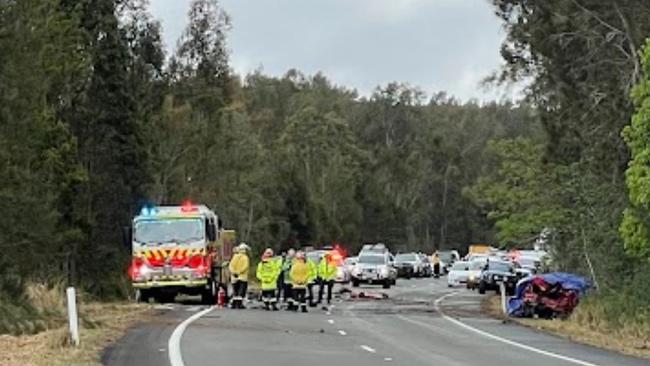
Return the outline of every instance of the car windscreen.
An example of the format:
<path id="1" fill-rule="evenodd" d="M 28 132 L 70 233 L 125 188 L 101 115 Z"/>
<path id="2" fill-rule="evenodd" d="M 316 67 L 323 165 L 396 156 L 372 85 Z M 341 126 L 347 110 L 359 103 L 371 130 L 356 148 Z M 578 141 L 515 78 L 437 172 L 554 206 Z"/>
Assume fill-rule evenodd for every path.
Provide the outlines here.
<path id="1" fill-rule="evenodd" d="M 522 266 L 526 266 L 533 267 L 538 265 L 539 264 L 539 260 L 536 258 L 521 257 L 516 261 Z"/>
<path id="2" fill-rule="evenodd" d="M 511 271 L 514 267 L 510 263 L 502 262 L 490 262 L 489 265 L 489 270 L 499 271 L 503 272 L 507 272 Z"/>
<path id="3" fill-rule="evenodd" d="M 417 260 L 416 255 L 414 254 L 398 254 L 397 256 L 396 254 L 395 261 L 398 262 L 412 262 Z"/>
<path id="4" fill-rule="evenodd" d="M 203 240 L 205 236 L 203 220 L 198 218 L 190 219 L 167 219 L 145 220 L 136 222 L 134 229 L 134 241 L 141 243 L 182 243 Z"/>
<path id="5" fill-rule="evenodd" d="M 321 258 L 321 254 L 317 252 L 313 252 L 311 253 L 307 253 L 306 257 L 316 263 L 319 263 Z"/>
<path id="6" fill-rule="evenodd" d="M 452 270 L 457 271 L 465 271 L 468 269 L 469 265 L 469 263 L 465 262 L 458 262 L 453 265 Z"/>
<path id="7" fill-rule="evenodd" d="M 364 256 L 360 256 L 358 262 L 358 263 L 363 264 L 384 264 L 385 260 L 384 256 L 374 255 L 366 255 Z"/>
<path id="8" fill-rule="evenodd" d="M 486 264 L 486 261 L 483 261 L 478 260 L 470 262 L 470 270 L 480 270 L 484 268 Z"/>

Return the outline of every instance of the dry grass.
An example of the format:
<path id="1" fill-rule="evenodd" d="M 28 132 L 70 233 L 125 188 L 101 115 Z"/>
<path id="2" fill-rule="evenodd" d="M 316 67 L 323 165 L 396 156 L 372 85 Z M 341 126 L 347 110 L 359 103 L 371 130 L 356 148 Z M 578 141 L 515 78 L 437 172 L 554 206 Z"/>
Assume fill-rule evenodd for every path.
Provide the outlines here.
<path id="1" fill-rule="evenodd" d="M 639 324 L 631 324 L 611 330 L 609 324 L 600 317 L 593 317 L 593 309 L 583 309 L 579 306 L 569 319 L 565 320 L 553 319 L 555 320 L 508 318 L 508 319 L 525 326 L 556 335 L 577 342 L 634 356 L 650 359 L 650 335 Z M 483 311 L 495 317 L 502 319 L 507 318 L 502 314 L 499 295 L 486 298 L 482 305 Z"/>
<path id="2" fill-rule="evenodd" d="M 66 318 L 65 292 L 62 286 L 29 285 L 26 290 L 26 295 L 32 306 L 39 315 L 36 320 L 23 320 L 21 327 L 31 328 L 30 322 L 40 322 L 39 326 L 47 329 L 36 334 L 15 336 L 5 335 L 0 335 L 0 366 L 27 365 L 32 366 L 67 366 L 100 365 L 100 356 L 103 349 L 120 337 L 129 326 L 147 317 L 150 310 L 150 306 L 125 303 L 96 303 L 84 301 L 83 295 L 79 296 L 78 303 L 80 318 L 80 346 L 76 348 L 69 345 L 67 331 Z"/>

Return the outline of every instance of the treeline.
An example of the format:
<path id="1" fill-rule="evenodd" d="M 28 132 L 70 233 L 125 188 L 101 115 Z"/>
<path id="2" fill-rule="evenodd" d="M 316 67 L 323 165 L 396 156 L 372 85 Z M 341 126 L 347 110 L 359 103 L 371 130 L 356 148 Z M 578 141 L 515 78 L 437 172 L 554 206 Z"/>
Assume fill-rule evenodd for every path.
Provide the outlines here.
<path id="1" fill-rule="evenodd" d="M 463 103 L 443 93 L 428 97 L 416 88 L 396 82 L 379 88 L 370 96 L 359 96 L 355 91 L 335 85 L 323 75 L 308 76 L 292 69 L 281 77 L 270 77 L 259 71 L 246 76 L 232 73 L 226 39 L 232 22 L 225 11 L 213 0 L 192 0 L 188 25 L 172 52 L 162 47 L 160 24 L 150 16 L 145 0 L 24 0 L 0 2 L 0 213 L 0 273 L 3 279 L 60 280 L 75 283 L 102 297 L 121 296 L 129 290 L 124 274 L 130 252 L 122 244 L 122 229 L 145 202 L 177 203 L 187 199 L 208 204 L 256 250 L 269 246 L 279 249 L 311 244 L 340 243 L 354 249 L 364 242 L 383 241 L 396 248 L 422 249 L 463 247 L 472 242 L 493 242 L 492 222 L 464 191 L 480 177 L 495 170 L 497 162 L 483 153 L 489 140 L 525 137 L 540 143 L 543 139 L 536 112 L 524 105 Z"/>
<path id="2" fill-rule="evenodd" d="M 323 75 L 305 75 L 295 69 L 278 78 L 259 72 L 239 76 L 230 69 L 227 39 L 232 20 L 215 0 L 192 0 L 187 27 L 173 50 L 163 49 L 160 24 L 150 16 L 144 0 L 23 0 L 0 2 L 0 208 L 0 275 L 5 293 L 23 279 L 71 281 L 102 297 L 123 296 L 130 289 L 124 275 L 130 251 L 122 245 L 122 230 L 145 203 L 177 203 L 187 198 L 210 206 L 257 251 L 269 245 L 275 249 L 336 242 L 353 249 L 365 242 L 383 241 L 396 249 L 461 249 L 473 242 L 490 242 L 504 247 L 530 245 L 543 235 L 553 254 L 556 268 L 584 273 L 609 293 L 627 292 L 636 304 L 648 304 L 648 247 L 644 147 L 643 117 L 625 134 L 636 158 L 625 182 L 630 154 L 622 133 L 635 111 L 630 91 L 649 74 L 638 56 L 650 27 L 645 22 L 650 12 L 644 1 L 547 1 L 493 0 L 497 15 L 504 21 L 507 37 L 501 51 L 507 66 L 494 75 L 494 83 L 527 80 L 526 100 L 520 104 L 461 102 L 443 93 L 427 96 L 415 87 L 399 83 L 380 86 L 368 97 L 334 84 Z M 636 106 L 644 106 L 643 87 L 638 87 Z"/>

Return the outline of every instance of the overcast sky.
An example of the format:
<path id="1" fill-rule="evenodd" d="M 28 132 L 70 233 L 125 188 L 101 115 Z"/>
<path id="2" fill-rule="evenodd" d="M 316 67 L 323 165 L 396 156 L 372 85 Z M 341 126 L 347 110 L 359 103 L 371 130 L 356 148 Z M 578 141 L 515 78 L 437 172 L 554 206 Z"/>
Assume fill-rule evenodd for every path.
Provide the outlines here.
<path id="1" fill-rule="evenodd" d="M 378 85 L 384 85 L 392 81 L 402 81 L 421 88 L 428 93 L 444 90 L 464 100 L 475 98 L 482 100 L 501 98 L 505 95 L 501 90 L 485 90 L 480 87 L 480 81 L 498 68 L 501 63 L 499 49 L 504 33 L 487 0 L 221 0 L 221 4 L 232 17 L 233 28 L 229 40 L 232 67 L 240 74 L 245 74 L 261 66 L 266 74 L 281 75 L 293 67 L 311 75 L 320 71 L 337 84 L 356 89 L 366 96 Z M 153 16 L 162 22 L 166 46 L 171 49 L 185 26 L 189 0 L 150 0 Z"/>

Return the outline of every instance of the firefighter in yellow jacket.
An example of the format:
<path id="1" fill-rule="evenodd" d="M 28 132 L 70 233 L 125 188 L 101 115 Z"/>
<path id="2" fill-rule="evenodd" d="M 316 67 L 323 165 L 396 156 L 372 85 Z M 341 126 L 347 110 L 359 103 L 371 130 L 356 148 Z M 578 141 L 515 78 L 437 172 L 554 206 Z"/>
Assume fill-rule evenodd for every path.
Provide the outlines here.
<path id="1" fill-rule="evenodd" d="M 231 306 L 234 309 L 245 309 L 243 302 L 246 294 L 249 272 L 249 266 L 250 262 L 247 253 L 248 246 L 244 243 L 241 243 L 236 249 L 236 254 L 234 254 L 230 262 L 229 267 L 233 289 L 233 296 Z"/>
<path id="2" fill-rule="evenodd" d="M 431 258 L 431 262 L 433 265 L 434 278 L 436 278 L 436 279 L 440 277 L 441 268 L 441 262 L 440 258 L 439 253 L 437 250 L 432 256 Z"/>
<path id="3" fill-rule="evenodd" d="M 293 290 L 294 297 L 294 301 L 301 309 L 305 313 L 307 312 L 306 291 L 310 273 L 305 257 L 305 253 L 299 250 L 296 254 L 295 260 L 291 268 L 290 274 L 290 278 Z M 297 306 L 292 309 L 297 311 Z"/>
<path id="4" fill-rule="evenodd" d="M 269 311 L 270 310 L 277 311 L 276 299 L 277 281 L 281 271 L 281 266 L 277 261 L 273 259 L 273 249 L 267 248 L 262 256 L 261 262 L 257 265 L 256 276 L 260 282 L 262 293 L 262 300 L 265 306 L 265 310 Z"/>

